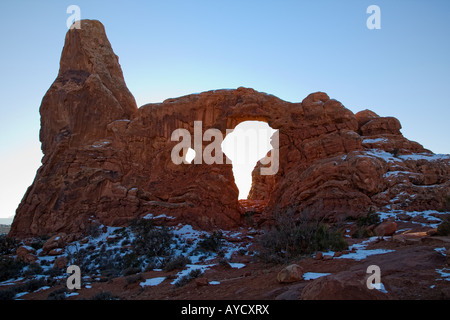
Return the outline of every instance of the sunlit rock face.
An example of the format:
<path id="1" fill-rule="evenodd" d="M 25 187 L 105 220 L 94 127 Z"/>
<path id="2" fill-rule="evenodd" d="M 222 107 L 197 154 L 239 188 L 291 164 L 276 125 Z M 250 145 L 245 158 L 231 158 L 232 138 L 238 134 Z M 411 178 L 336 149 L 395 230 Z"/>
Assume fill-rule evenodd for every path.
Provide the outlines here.
<path id="1" fill-rule="evenodd" d="M 16 237 L 85 232 L 91 223 L 117 226 L 126 225 L 131 220 L 151 213 L 164 219 L 166 224 L 188 223 L 207 230 L 236 228 L 242 224 L 244 211 L 239 202 L 231 165 L 224 159 L 223 164 L 175 164 L 171 156 L 172 149 L 180 142 L 172 140 L 173 131 L 184 128 L 195 138 L 195 122 L 201 121 L 200 138 L 209 129 L 219 129 L 224 139 L 228 130 L 247 120 L 263 121 L 277 131 L 277 169 L 270 175 L 260 175 L 261 169 L 267 166 L 258 163 L 253 172 L 253 181 L 249 198 L 267 203 L 262 214 L 269 223 L 274 215 L 290 211 L 298 217 L 323 218 L 332 222 L 350 216 L 366 214 L 372 205 L 383 211 L 398 208 L 409 210 L 441 209 L 450 188 L 450 157 L 436 155 L 402 136 L 400 121 L 391 117 L 381 117 L 369 110 L 355 114 L 323 92 L 312 93 L 299 103 L 286 102 L 274 96 L 247 88 L 209 91 L 137 107 L 134 98 L 126 86 L 118 58 L 114 53 L 101 22 L 83 19 L 80 29 L 70 29 L 67 34 L 58 76 L 44 97 L 40 109 L 41 119 L 42 165 L 17 210 L 10 234 Z M 204 151 L 210 142 L 204 140 L 200 148 Z"/>

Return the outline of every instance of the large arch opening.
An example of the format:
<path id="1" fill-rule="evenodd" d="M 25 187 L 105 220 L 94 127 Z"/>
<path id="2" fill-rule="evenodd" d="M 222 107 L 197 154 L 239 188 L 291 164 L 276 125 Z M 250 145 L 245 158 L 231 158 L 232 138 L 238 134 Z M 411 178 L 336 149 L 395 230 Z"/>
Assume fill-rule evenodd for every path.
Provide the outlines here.
<path id="1" fill-rule="evenodd" d="M 269 151 L 273 149 L 271 142 L 272 135 L 277 131 L 269 126 L 268 123 L 261 121 L 244 121 L 236 126 L 232 132 L 227 135 L 222 143 L 222 149 L 225 154 L 231 161 L 236 185 L 239 190 L 239 200 L 243 200 L 247 199 L 252 185 L 252 172 L 258 161 L 265 157 Z"/>

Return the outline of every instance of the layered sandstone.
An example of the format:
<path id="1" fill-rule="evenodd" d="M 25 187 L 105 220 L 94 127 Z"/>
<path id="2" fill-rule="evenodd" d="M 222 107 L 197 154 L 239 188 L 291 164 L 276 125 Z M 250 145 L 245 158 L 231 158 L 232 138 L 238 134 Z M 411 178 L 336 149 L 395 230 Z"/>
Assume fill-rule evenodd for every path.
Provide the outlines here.
<path id="1" fill-rule="evenodd" d="M 194 121 L 202 121 L 202 133 L 211 128 L 219 129 L 225 137 L 226 131 L 247 120 L 265 121 L 279 133 L 279 170 L 274 176 L 259 175 L 260 162 L 255 169 L 250 199 L 268 202 L 263 214 L 269 221 L 274 214 L 292 210 L 298 215 L 333 220 L 367 213 L 369 207 L 375 206 L 382 211 L 398 207 L 408 210 L 439 209 L 450 192 L 450 157 L 436 155 L 402 136 L 400 121 L 391 117 L 381 117 L 369 110 L 355 114 L 323 92 L 314 93 L 297 103 L 286 102 L 274 96 L 247 88 L 232 90 L 217 90 L 171 99 L 137 108 L 134 98 L 126 87 L 121 68 L 100 22 L 83 20 L 80 29 L 69 29 L 61 58 L 59 74 L 41 103 L 41 139 L 44 156 L 42 165 L 18 208 L 10 234 L 19 237 L 47 234 L 84 232 L 91 224 L 124 225 L 134 218 L 151 214 L 162 217 L 169 223 L 185 222 L 204 229 L 237 227 L 242 221 L 243 209 L 238 201 L 238 193 L 230 164 L 173 164 L 170 153 L 178 141 L 171 141 L 172 131 L 181 128 L 187 129 L 194 137 Z"/>

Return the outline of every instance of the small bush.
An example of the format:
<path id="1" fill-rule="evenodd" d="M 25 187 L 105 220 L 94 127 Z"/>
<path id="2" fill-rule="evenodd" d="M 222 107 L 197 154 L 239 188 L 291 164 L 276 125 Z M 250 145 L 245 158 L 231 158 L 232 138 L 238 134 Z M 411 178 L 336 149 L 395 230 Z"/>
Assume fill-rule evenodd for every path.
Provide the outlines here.
<path id="1" fill-rule="evenodd" d="M 207 236 L 204 240 L 199 241 L 198 246 L 199 250 L 208 252 L 220 252 L 218 251 L 222 248 L 223 242 L 223 236 L 222 232 L 218 231 L 214 231 L 211 235 Z"/>
<path id="2" fill-rule="evenodd" d="M 200 269 L 193 269 L 186 275 L 182 277 L 173 284 L 178 288 L 184 286 L 196 278 L 200 277 L 203 273 L 204 272 Z"/>
<path id="3" fill-rule="evenodd" d="M 392 155 L 397 158 L 399 156 L 400 152 L 399 148 L 394 148 L 391 152 Z"/>
<path id="4" fill-rule="evenodd" d="M 191 261 L 188 257 L 182 256 L 178 256 L 168 261 L 165 266 L 164 269 L 165 272 L 169 272 L 175 270 L 184 268 L 187 264 L 191 263 Z"/>
<path id="5" fill-rule="evenodd" d="M 135 253 L 140 256 L 146 256 L 147 258 L 160 257 L 167 257 L 172 255 L 171 246 L 173 242 L 173 234 L 168 228 L 164 227 L 159 228 L 155 226 L 151 219 L 141 219 L 133 221 L 131 226 L 136 238 L 132 243 L 132 248 Z"/>
<path id="6" fill-rule="evenodd" d="M 15 251 L 19 246 L 19 244 L 15 239 L 7 237 L 6 235 L 0 235 L 0 256 L 6 255 L 13 254 Z"/>
<path id="7" fill-rule="evenodd" d="M 63 275 L 65 271 L 62 269 L 56 268 L 52 268 L 47 270 L 44 272 L 44 275 L 47 275 L 53 278 L 56 277 Z"/>
<path id="8" fill-rule="evenodd" d="M 376 214 L 375 210 L 371 207 L 368 212 L 366 216 L 359 216 L 357 219 L 356 223 L 357 227 L 356 231 L 352 234 L 352 238 L 360 239 L 362 238 L 366 238 L 370 237 L 374 235 L 372 230 L 371 230 L 367 227 L 377 225 L 380 221 L 378 214 Z"/>
<path id="9" fill-rule="evenodd" d="M 11 300 L 13 300 L 16 295 L 16 290 L 13 288 L 7 288 L 9 289 L 0 290 L 0 301 Z"/>
<path id="10" fill-rule="evenodd" d="M 47 285 L 47 281 L 43 279 L 32 279 L 22 284 L 18 287 L 15 289 L 19 292 L 33 292 L 37 290 L 42 287 L 46 286 Z"/>
<path id="11" fill-rule="evenodd" d="M 450 236 L 450 215 L 445 215 L 443 218 L 443 222 L 438 226 L 437 230 L 437 234 L 440 236 Z"/>
<path id="12" fill-rule="evenodd" d="M 271 229 L 266 231 L 259 239 L 258 242 L 262 248 L 258 255 L 264 262 L 280 263 L 284 263 L 302 256 L 311 254 L 317 251 L 333 250 L 334 251 L 341 251 L 347 248 L 347 244 L 342 233 L 336 230 L 331 230 L 328 225 L 322 223 L 317 221 L 296 221 L 293 212 L 289 211 L 284 214 L 278 215 L 276 224 Z"/>
<path id="13" fill-rule="evenodd" d="M 126 246 L 131 244 L 131 241 L 129 239 L 125 239 L 121 242 L 121 246 Z"/>
<path id="14" fill-rule="evenodd" d="M 134 275 L 140 272 L 141 272 L 141 268 L 137 267 L 132 267 L 125 269 L 122 274 L 124 275 L 122 276 L 127 276 Z"/>
<path id="15" fill-rule="evenodd" d="M 442 207 L 439 211 L 443 212 L 447 212 L 450 211 L 450 195 L 446 195 L 448 196 L 445 196 L 442 206 Z"/>
<path id="16" fill-rule="evenodd" d="M 30 246 L 36 250 L 38 250 L 42 248 L 45 243 L 45 242 L 50 238 L 46 236 L 39 236 L 38 238 L 34 239 Z"/>
<path id="17" fill-rule="evenodd" d="M 64 287 L 62 287 L 62 288 L 54 290 L 55 291 L 50 292 L 48 296 L 47 295 L 47 300 L 65 300 L 66 298 L 66 293 L 68 289 Z"/>
<path id="18" fill-rule="evenodd" d="M 23 262 L 7 256 L 3 256 L 1 257 L 0 258 L 0 282 L 16 278 L 22 275 L 23 268 L 27 265 Z"/>
<path id="19" fill-rule="evenodd" d="M 368 212 L 366 216 L 359 216 L 357 219 L 357 225 L 358 227 L 369 226 L 378 224 L 380 220 L 378 215 L 372 207 L 371 207 Z"/>
<path id="20" fill-rule="evenodd" d="M 43 273 L 43 269 L 40 264 L 36 263 L 31 263 L 23 272 L 23 276 L 25 277 L 29 277 Z"/>
<path id="21" fill-rule="evenodd" d="M 92 297 L 91 300 L 119 300 L 119 298 L 111 293 L 112 292 L 100 292 Z"/>
<path id="22" fill-rule="evenodd" d="M 114 268 L 109 268 L 111 269 L 106 269 L 101 271 L 101 275 L 106 278 L 111 279 L 117 277 L 121 275 L 121 270 Z"/>
<path id="23" fill-rule="evenodd" d="M 93 224 L 89 224 L 86 229 L 86 234 L 91 237 L 94 238 L 95 238 L 99 237 L 102 232 L 100 225 L 101 224 L 95 223 L 91 223 Z"/>
<path id="24" fill-rule="evenodd" d="M 135 275 L 130 275 L 125 278 L 126 283 L 127 285 L 136 283 L 137 282 L 142 280 L 143 278 L 142 274 L 133 274 Z"/>

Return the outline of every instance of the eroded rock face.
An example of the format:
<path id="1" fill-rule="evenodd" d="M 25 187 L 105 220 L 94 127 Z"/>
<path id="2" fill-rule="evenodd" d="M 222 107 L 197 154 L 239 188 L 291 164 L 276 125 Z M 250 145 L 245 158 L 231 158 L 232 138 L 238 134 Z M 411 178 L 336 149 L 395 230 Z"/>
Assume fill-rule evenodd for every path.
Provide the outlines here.
<path id="1" fill-rule="evenodd" d="M 400 134 L 400 122 L 395 118 L 379 116 L 367 110 L 355 115 L 338 101 L 321 92 L 311 94 L 300 103 L 290 103 L 271 95 L 246 88 L 210 91 L 137 107 L 133 97 L 126 87 L 121 68 L 100 22 L 84 19 L 80 30 L 74 29 L 68 31 L 57 78 L 44 97 L 41 107 L 41 140 L 44 157 L 33 184 L 27 191 L 18 210 L 9 235 L 19 237 L 47 234 L 84 232 L 94 223 L 118 226 L 127 224 L 131 220 L 151 213 L 155 216 L 166 215 L 166 223 L 184 222 L 205 229 L 238 227 L 242 220 L 243 209 L 238 201 L 238 193 L 230 164 L 173 164 L 170 153 L 178 141 L 170 141 L 173 130 L 186 128 L 194 138 L 194 121 L 202 121 L 202 133 L 211 128 L 219 129 L 225 137 L 226 131 L 247 120 L 265 121 L 279 133 L 279 170 L 274 176 L 259 175 L 260 162 L 255 169 L 250 199 L 268 202 L 263 214 L 269 220 L 276 213 L 292 210 L 298 215 L 326 218 L 331 221 L 350 215 L 366 214 L 370 205 L 388 209 L 397 206 L 411 210 L 439 209 L 450 188 L 450 157 L 434 155 L 417 143 L 408 140 Z"/>

